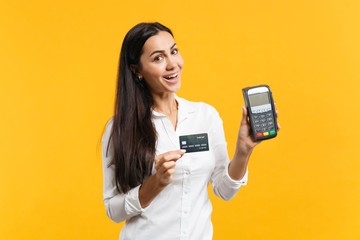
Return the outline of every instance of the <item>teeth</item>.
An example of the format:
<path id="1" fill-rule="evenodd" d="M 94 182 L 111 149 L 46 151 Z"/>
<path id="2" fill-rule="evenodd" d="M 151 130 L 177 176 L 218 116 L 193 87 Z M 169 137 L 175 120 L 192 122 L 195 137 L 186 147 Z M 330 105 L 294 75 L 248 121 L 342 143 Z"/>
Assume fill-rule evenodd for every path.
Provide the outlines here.
<path id="1" fill-rule="evenodd" d="M 177 76 L 177 73 L 174 74 L 166 77 L 164 77 L 168 79 L 173 78 Z"/>

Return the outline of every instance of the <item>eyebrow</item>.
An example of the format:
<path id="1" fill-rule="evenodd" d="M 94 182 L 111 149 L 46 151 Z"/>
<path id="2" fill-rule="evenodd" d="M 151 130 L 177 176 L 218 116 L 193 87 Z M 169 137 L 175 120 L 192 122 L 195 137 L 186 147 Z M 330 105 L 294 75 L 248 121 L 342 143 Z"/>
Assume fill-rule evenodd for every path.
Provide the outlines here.
<path id="1" fill-rule="evenodd" d="M 158 53 L 162 53 L 165 51 L 163 50 L 157 50 L 153 52 L 148 56 L 150 57 L 155 54 Z M 170 49 L 174 48 L 176 44 L 175 42 Z"/>

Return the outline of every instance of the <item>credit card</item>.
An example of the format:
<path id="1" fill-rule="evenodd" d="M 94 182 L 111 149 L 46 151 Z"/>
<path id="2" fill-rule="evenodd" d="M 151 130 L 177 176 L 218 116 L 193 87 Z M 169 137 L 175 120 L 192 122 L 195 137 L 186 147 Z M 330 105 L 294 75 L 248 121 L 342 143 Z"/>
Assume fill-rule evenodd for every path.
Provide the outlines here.
<path id="1" fill-rule="evenodd" d="M 207 133 L 203 133 L 201 134 L 197 134 L 180 136 L 179 138 L 180 142 L 180 149 L 185 149 L 187 153 L 192 152 L 209 151 L 208 136 L 208 134 Z"/>

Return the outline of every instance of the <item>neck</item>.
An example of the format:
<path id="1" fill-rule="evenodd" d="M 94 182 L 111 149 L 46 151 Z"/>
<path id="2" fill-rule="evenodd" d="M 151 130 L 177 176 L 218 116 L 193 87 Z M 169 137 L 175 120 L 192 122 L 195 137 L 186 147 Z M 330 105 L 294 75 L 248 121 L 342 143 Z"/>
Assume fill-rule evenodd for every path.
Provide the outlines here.
<path id="1" fill-rule="evenodd" d="M 170 116 L 174 113 L 177 113 L 177 102 L 173 93 L 165 93 L 163 94 L 153 94 L 154 103 L 153 108 L 156 111 L 165 115 Z"/>

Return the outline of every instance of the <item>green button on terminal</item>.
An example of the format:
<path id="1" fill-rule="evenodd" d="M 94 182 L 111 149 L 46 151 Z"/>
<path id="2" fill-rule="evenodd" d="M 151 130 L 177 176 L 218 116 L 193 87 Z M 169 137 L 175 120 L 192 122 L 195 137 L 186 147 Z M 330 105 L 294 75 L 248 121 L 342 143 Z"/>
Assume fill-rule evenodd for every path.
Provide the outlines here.
<path id="1" fill-rule="evenodd" d="M 273 134 L 275 134 L 275 130 L 271 130 L 273 131 L 270 131 L 270 135 Z"/>

